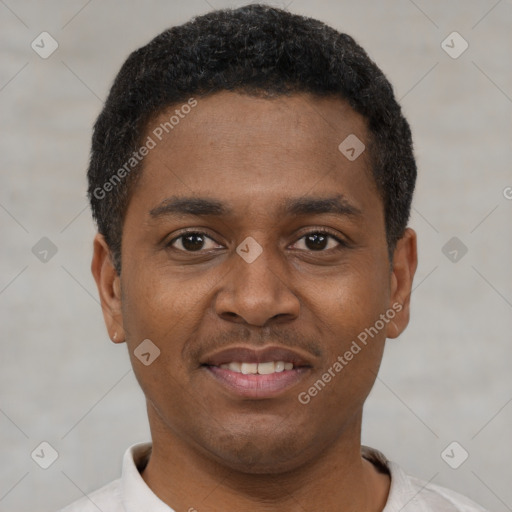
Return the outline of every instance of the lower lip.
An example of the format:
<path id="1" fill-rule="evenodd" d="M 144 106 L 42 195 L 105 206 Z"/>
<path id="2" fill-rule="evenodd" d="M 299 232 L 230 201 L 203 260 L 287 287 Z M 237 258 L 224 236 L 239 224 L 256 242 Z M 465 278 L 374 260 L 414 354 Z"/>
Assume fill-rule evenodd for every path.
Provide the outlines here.
<path id="1" fill-rule="evenodd" d="M 291 388 L 304 378 L 311 368 L 305 367 L 264 375 L 254 374 L 244 374 L 214 366 L 205 366 L 205 369 L 221 384 L 230 391 L 241 397 L 252 398 L 271 398 L 278 395 Z"/>

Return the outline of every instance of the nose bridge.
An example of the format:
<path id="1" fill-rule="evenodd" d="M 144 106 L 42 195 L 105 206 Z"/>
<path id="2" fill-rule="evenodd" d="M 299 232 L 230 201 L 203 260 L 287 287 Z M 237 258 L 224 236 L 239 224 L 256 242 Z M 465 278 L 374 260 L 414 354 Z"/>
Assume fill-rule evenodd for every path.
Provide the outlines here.
<path id="1" fill-rule="evenodd" d="M 277 276 L 278 272 L 282 271 L 280 259 L 276 253 L 278 248 L 273 246 L 273 242 L 266 239 L 263 242 L 264 245 L 260 244 L 254 237 L 250 236 L 240 243 L 236 249 L 237 255 L 241 258 L 235 263 L 236 267 L 235 272 L 241 276 L 241 286 L 245 282 L 246 285 L 266 287 L 267 286 L 272 286 L 277 279 L 282 287 L 283 284 Z"/>
<path id="2" fill-rule="evenodd" d="M 291 290 L 287 281 L 287 272 L 284 263 L 278 253 L 278 248 L 274 246 L 274 242 L 270 242 L 267 237 L 258 237 L 263 243 L 259 243 L 254 237 L 248 236 L 237 246 L 234 258 L 232 271 L 227 276 L 228 281 L 218 299 L 217 308 L 219 314 L 239 317 L 244 319 L 247 323 L 262 325 L 271 318 L 280 315 L 297 315 L 299 302 L 297 298 Z"/>

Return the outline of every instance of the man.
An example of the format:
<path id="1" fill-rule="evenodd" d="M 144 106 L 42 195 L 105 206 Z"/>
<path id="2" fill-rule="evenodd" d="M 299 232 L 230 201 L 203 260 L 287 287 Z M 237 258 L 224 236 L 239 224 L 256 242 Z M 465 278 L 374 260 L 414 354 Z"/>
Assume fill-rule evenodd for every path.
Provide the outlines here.
<path id="1" fill-rule="evenodd" d="M 397 338 L 408 325 L 411 288 L 417 263 L 416 234 L 407 225 L 416 176 L 410 130 L 385 76 L 353 40 L 318 21 L 259 4 L 233 10 L 216 11 L 165 31 L 129 57 L 118 74 L 103 110 L 95 124 L 89 172 L 89 196 L 99 232 L 94 241 L 92 272 L 97 283 L 108 332 L 113 342 L 127 344 L 135 374 L 145 394 L 152 441 L 129 448 L 124 457 L 122 477 L 70 506 L 65 511 L 137 512 L 304 511 L 483 511 L 464 496 L 409 476 L 377 450 L 361 446 L 362 407 L 377 377 L 386 338 Z"/>

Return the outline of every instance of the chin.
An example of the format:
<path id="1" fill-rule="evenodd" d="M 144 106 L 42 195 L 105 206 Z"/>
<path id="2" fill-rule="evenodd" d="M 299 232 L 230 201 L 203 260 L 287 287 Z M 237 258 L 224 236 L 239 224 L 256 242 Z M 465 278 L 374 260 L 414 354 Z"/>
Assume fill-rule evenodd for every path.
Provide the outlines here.
<path id="1" fill-rule="evenodd" d="M 247 474 L 280 474 L 296 469 L 308 460 L 306 453 L 309 443 L 302 439 L 297 439 L 296 435 L 291 434 L 284 440 L 275 438 L 269 443 L 270 435 L 256 436 L 258 440 L 254 439 L 245 441 L 240 437 L 229 440 L 224 438 L 215 448 L 209 450 L 209 456 L 213 453 L 218 463 L 235 471 Z"/>
<path id="2" fill-rule="evenodd" d="M 283 457 L 274 457 L 266 453 L 262 453 L 261 450 L 254 450 L 253 454 L 245 453 L 243 457 L 233 453 L 226 454 L 222 454 L 218 460 L 223 466 L 239 473 L 251 475 L 258 475 L 281 474 L 298 469 L 302 464 L 294 455 L 292 459 Z"/>

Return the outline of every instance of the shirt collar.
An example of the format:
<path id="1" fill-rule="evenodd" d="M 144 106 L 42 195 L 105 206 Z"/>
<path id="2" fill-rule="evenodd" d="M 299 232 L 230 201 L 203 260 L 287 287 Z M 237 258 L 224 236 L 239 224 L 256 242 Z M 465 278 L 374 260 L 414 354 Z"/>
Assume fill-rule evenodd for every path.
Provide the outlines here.
<path id="1" fill-rule="evenodd" d="M 373 448 L 362 446 L 361 451 L 362 456 L 375 465 L 380 472 L 389 474 L 391 482 L 385 507 L 382 512 L 406 512 L 410 510 L 417 512 L 427 512 L 432 509 L 424 501 L 421 493 L 425 487 L 419 489 L 413 486 L 410 478 L 399 465 L 387 459 L 383 453 Z"/>
<path id="2" fill-rule="evenodd" d="M 149 487 L 144 480 L 139 472 L 146 464 L 151 452 L 151 442 L 132 445 L 125 453 L 123 460 L 122 477 L 122 494 L 123 504 L 126 512 L 139 512 L 142 510 L 151 510 L 151 512 L 173 512 L 175 511 L 158 498 Z"/>
<path id="3" fill-rule="evenodd" d="M 123 460 L 122 477 L 122 488 L 123 504 L 126 512 L 139 512 L 143 510 L 150 510 L 154 512 L 176 512 L 157 497 L 145 482 L 140 473 L 147 463 L 151 452 L 152 442 L 134 444 L 126 450 Z M 421 501 L 417 491 L 413 489 L 403 470 L 396 464 L 390 461 L 379 451 L 369 447 L 363 446 L 361 451 L 363 457 L 371 462 L 382 472 L 390 474 L 391 478 L 391 484 L 386 505 L 382 512 L 396 512 L 400 510 L 410 502 L 418 506 Z M 421 507 L 418 511 L 425 510 Z"/>

